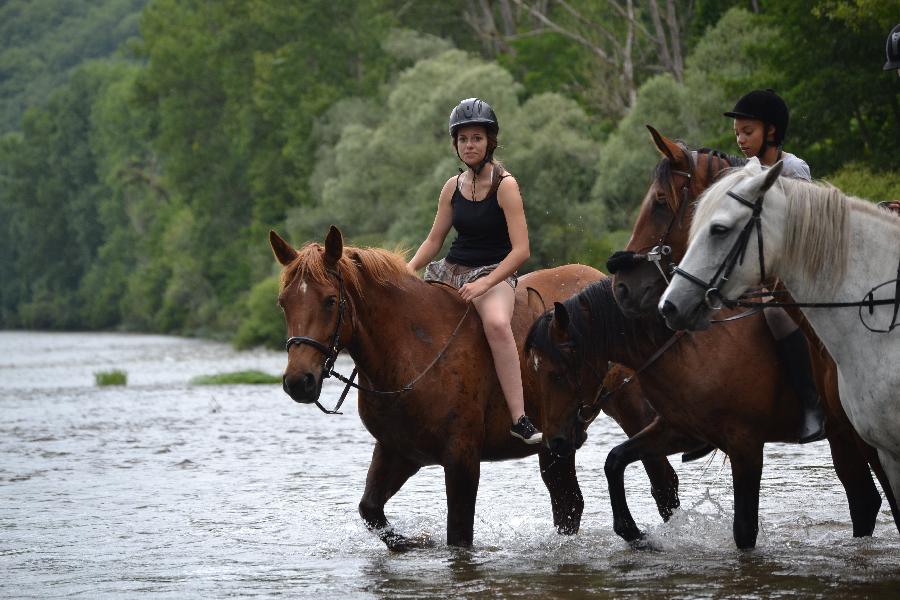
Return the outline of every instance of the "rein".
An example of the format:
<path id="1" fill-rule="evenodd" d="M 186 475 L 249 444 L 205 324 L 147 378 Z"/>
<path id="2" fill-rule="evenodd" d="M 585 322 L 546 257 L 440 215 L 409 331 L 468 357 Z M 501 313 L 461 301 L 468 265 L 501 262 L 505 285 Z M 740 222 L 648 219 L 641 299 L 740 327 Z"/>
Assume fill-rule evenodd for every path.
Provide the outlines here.
<path id="1" fill-rule="evenodd" d="M 865 328 L 874 333 L 889 333 L 899 326 L 898 319 L 900 312 L 900 263 L 898 263 L 897 277 L 875 286 L 859 301 L 825 302 L 756 302 L 743 299 L 727 300 L 720 294 L 720 287 L 726 282 L 737 265 L 742 264 L 752 231 L 756 227 L 761 282 L 766 280 L 761 219 L 764 195 L 759 196 L 754 202 L 749 201 L 729 190 L 727 195 L 747 206 L 754 212 L 723 261 L 710 280 L 707 282 L 675 265 L 674 274 L 679 275 L 706 290 L 704 296 L 704 302 L 711 310 L 720 310 L 723 306 L 736 307 L 747 307 L 755 309 L 796 307 L 801 308 L 838 308 L 859 307 L 859 320 Z M 874 313 L 874 306 L 892 305 L 894 308 L 891 322 L 887 329 L 879 329 L 871 327 L 864 321 L 863 308 L 867 308 L 870 316 Z M 875 300 L 874 295 L 877 290 L 894 283 L 894 298 Z"/>
<path id="2" fill-rule="evenodd" d="M 294 336 L 287 339 L 285 349 L 288 353 L 292 346 L 307 344 L 323 354 L 324 359 L 320 374 L 320 388 L 325 379 L 333 376 L 346 384 L 337 403 L 333 409 L 328 410 L 317 399 L 313 402 L 324 414 L 342 414 L 339 410 L 346 398 L 351 387 L 366 392 L 385 396 L 396 395 L 411 391 L 415 385 L 442 357 L 461 328 L 471 309 L 471 303 L 468 303 L 465 311 L 451 334 L 444 345 L 432 361 L 415 377 L 408 383 L 395 390 L 385 391 L 367 387 L 353 382 L 359 370 L 355 366 L 349 378 L 342 375 L 333 368 L 340 350 L 340 331 L 343 323 L 344 313 L 348 301 L 342 276 L 339 271 L 329 269 L 328 273 L 334 275 L 338 281 L 339 299 L 339 310 L 334 332 L 331 337 L 331 343 L 327 346 L 315 339 L 305 336 Z"/>
<path id="3" fill-rule="evenodd" d="M 606 390 L 605 385 L 602 384 L 603 379 L 597 372 L 589 362 L 587 362 L 591 369 L 601 382 L 601 386 L 594 398 L 590 403 L 584 403 L 579 406 L 576 412 L 576 417 L 580 423 L 588 424 L 592 422 L 602 410 L 603 406 L 610 397 L 617 393 L 632 381 L 649 367 L 677 342 L 683 337 L 686 332 L 684 329 L 676 332 L 641 365 L 631 376 L 626 378 L 617 386 L 611 390 Z M 585 417 L 581 412 L 586 408 L 590 409 L 589 416 Z"/>

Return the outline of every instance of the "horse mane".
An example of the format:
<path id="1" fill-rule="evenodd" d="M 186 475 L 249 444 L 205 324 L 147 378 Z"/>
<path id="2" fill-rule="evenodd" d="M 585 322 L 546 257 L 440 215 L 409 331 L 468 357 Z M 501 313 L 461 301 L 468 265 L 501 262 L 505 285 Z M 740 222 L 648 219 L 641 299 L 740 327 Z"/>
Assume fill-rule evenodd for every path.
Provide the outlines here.
<path id="1" fill-rule="evenodd" d="M 849 214 L 852 209 L 884 217 L 882 211 L 870 203 L 846 195 L 837 188 L 825 182 L 809 182 L 795 178 L 779 177 L 778 182 L 786 204 L 786 216 L 784 224 L 784 249 L 778 264 L 796 265 L 804 271 L 817 290 L 830 292 L 844 279 L 848 263 L 850 230 L 849 225 Z M 739 169 L 730 173 L 707 190 L 697 207 L 689 238 L 692 242 L 699 230 L 699 223 L 708 223 L 713 213 L 726 196 L 726 192 L 740 182 L 760 172 L 756 170 Z"/>
<path id="2" fill-rule="evenodd" d="M 591 284 L 562 303 L 566 308 L 569 316 L 568 336 L 573 341 L 577 359 L 591 359 L 608 352 L 610 347 L 616 344 L 624 344 L 633 339 L 640 333 L 638 321 L 625 318 L 615 299 L 611 278 L 605 278 Z M 533 323 L 526 338 L 525 351 L 535 348 L 545 355 L 553 364 L 561 364 L 563 360 L 562 354 L 551 338 L 550 325 L 553 313 L 552 308 Z"/>
<path id="3" fill-rule="evenodd" d="M 372 279 L 376 285 L 397 285 L 408 273 L 406 269 L 406 260 L 402 254 L 381 248 L 344 246 L 342 255 L 337 264 L 338 269 L 348 290 L 361 299 L 364 295 L 362 280 L 364 275 Z M 294 279 L 308 280 L 322 285 L 327 282 L 329 270 L 325 263 L 325 249 L 321 244 L 313 242 L 306 244 L 297 251 L 297 257 L 283 269 L 281 276 L 281 288 L 285 289 Z"/>

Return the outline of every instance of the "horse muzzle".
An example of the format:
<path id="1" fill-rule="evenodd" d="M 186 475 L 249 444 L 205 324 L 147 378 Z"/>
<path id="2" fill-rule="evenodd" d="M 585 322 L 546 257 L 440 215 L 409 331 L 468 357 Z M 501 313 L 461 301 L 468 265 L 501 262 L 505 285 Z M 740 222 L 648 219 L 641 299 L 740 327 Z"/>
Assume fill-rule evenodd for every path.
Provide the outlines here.
<path id="1" fill-rule="evenodd" d="M 282 386 L 285 393 L 292 398 L 295 402 L 303 404 L 310 404 L 316 402 L 320 396 L 321 388 L 321 381 L 313 372 L 307 372 L 297 375 L 292 375 L 284 374 L 282 382 Z"/>
<path id="2" fill-rule="evenodd" d="M 661 300 L 658 307 L 661 315 L 664 319 L 667 326 L 674 331 L 686 330 L 695 331 L 708 329 L 711 324 L 711 318 L 713 310 L 704 302 L 700 302 L 695 305 L 693 309 L 689 310 L 682 309 L 669 300 Z"/>

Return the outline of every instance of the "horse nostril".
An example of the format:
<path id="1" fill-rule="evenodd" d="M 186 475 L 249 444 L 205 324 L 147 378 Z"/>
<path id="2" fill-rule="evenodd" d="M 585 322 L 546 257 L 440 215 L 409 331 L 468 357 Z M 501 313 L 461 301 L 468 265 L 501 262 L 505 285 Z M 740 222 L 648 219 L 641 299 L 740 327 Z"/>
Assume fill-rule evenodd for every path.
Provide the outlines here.
<path id="1" fill-rule="evenodd" d="M 305 393 L 310 393 L 314 391 L 316 386 L 315 378 L 312 373 L 306 373 L 303 377 L 302 382 Z"/>
<path id="2" fill-rule="evenodd" d="M 665 300 L 661 305 L 659 309 L 660 312 L 663 317 L 669 317 L 675 314 L 677 310 L 674 304 L 668 300 Z"/>

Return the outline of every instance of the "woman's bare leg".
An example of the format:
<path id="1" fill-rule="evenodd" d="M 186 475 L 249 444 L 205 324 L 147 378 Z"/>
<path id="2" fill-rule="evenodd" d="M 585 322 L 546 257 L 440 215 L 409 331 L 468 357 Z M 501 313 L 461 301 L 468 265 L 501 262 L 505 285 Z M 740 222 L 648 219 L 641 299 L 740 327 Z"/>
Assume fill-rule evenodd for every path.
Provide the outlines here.
<path id="1" fill-rule="evenodd" d="M 524 400 L 518 351 L 511 327 L 511 322 L 515 299 L 515 292 L 509 284 L 504 281 L 499 283 L 482 295 L 474 300 L 475 307 L 481 317 L 486 337 L 492 352 L 498 378 L 508 406 L 513 424 L 524 414 Z"/>

